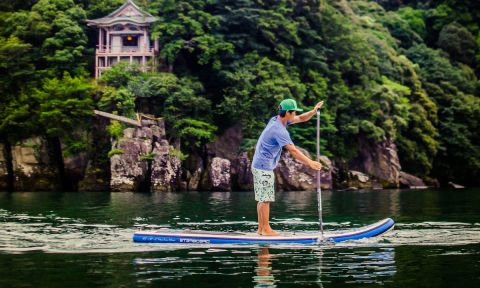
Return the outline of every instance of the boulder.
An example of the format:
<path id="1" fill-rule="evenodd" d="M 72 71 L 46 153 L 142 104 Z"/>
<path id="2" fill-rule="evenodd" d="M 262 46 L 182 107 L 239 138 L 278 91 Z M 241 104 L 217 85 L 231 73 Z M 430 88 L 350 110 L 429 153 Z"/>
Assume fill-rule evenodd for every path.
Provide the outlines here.
<path id="1" fill-rule="evenodd" d="M 193 159 L 186 160 L 188 172 L 185 173 L 187 185 L 189 190 L 219 190 L 223 191 L 238 190 L 253 190 L 253 176 L 251 170 L 251 159 L 253 155 L 248 152 L 240 152 L 240 145 L 243 138 L 241 126 L 237 125 L 229 128 L 212 142 L 207 145 L 207 155 L 205 160 L 201 160 L 199 155 Z M 294 160 L 288 152 L 282 155 L 277 170 L 275 168 L 277 189 L 282 190 L 316 190 L 316 172 L 297 160 Z M 331 161 L 326 157 L 322 156 L 321 160 L 325 165 L 321 172 L 321 184 L 323 189 L 332 189 L 332 176 L 333 166 Z M 208 165 L 197 165 L 203 161 L 207 161 Z M 308 154 L 304 149 L 303 151 Z"/>
<path id="2" fill-rule="evenodd" d="M 186 179 L 187 185 L 187 190 L 190 191 L 197 191 L 199 188 L 202 172 L 202 169 L 199 167 L 192 173 L 189 172 L 191 171 L 187 171 L 187 181 Z"/>
<path id="3" fill-rule="evenodd" d="M 154 143 L 153 152 L 154 156 L 153 162 L 151 166 L 151 175 L 152 191 L 157 192 L 171 191 L 175 191 L 180 185 L 179 181 L 181 172 L 181 163 L 180 159 L 172 155 L 171 150 L 173 147 L 169 145 L 168 140 L 161 140 Z"/>
<path id="4" fill-rule="evenodd" d="M 383 187 L 399 187 L 399 179 L 401 167 L 397 152 L 397 147 L 392 141 L 386 140 L 382 142 L 374 143 L 364 137 L 359 137 L 358 143 L 359 147 L 359 151 L 358 156 L 349 163 L 350 170 L 358 171 L 371 176 L 380 182 Z"/>
<path id="5" fill-rule="evenodd" d="M 448 182 L 449 187 L 457 189 L 462 189 L 466 187 L 452 182 Z"/>
<path id="6" fill-rule="evenodd" d="M 166 139 L 165 133 L 165 129 L 163 120 L 158 120 L 142 119 L 142 127 L 124 129 L 123 138 L 112 142 L 112 151 L 118 152 L 110 158 L 111 166 L 111 174 L 110 187 L 112 191 L 138 191 L 144 189 L 151 191 L 175 191 L 180 184 L 181 164 L 180 160 L 171 152 L 173 148 Z"/>
<path id="7" fill-rule="evenodd" d="M 435 178 L 431 178 L 427 177 L 428 178 L 423 179 L 426 185 L 430 187 L 438 188 L 441 187 L 440 182 L 439 180 Z"/>
<path id="8" fill-rule="evenodd" d="M 198 155 L 193 154 L 184 162 L 186 171 L 184 175 L 188 190 L 226 191 L 231 191 L 232 188 L 241 190 L 250 189 L 253 184 L 249 160 L 245 154 L 239 154 L 240 144 L 243 138 L 241 125 L 236 125 L 227 129 L 213 141 L 206 146 L 206 154 Z"/>
<path id="9" fill-rule="evenodd" d="M 218 157 L 226 159 L 232 161 L 238 157 L 239 152 L 241 143 L 243 138 L 242 129 L 240 125 L 236 125 L 227 129 L 211 143 L 207 144 L 207 148 L 209 157 Z"/>
<path id="10" fill-rule="evenodd" d="M 415 189 L 425 188 L 427 187 L 422 179 L 419 178 L 415 176 L 402 171 L 401 170 L 399 177 L 399 182 L 401 187 L 405 187 Z"/>
<path id="11" fill-rule="evenodd" d="M 146 161 L 141 161 L 140 156 L 149 154 L 151 151 L 151 142 L 135 138 L 122 138 L 118 141 L 113 141 L 112 146 L 112 150 L 115 149 L 118 153 L 110 157 L 111 169 L 111 174 L 110 187 L 111 191 L 137 191 L 142 183 L 146 181 L 145 176 L 146 175 L 148 166 Z"/>
<path id="12" fill-rule="evenodd" d="M 231 168 L 231 164 L 230 160 L 218 157 L 214 157 L 210 162 L 208 166 L 207 170 L 202 180 L 202 190 L 217 191 L 231 191 L 231 177 L 230 172 Z"/>
<path id="13" fill-rule="evenodd" d="M 247 152 L 241 152 L 233 161 L 231 167 L 232 183 L 233 189 L 238 190 L 244 190 L 248 191 L 253 190 L 253 175 L 251 169 L 251 162 L 249 158 Z"/>
<path id="14" fill-rule="evenodd" d="M 348 173 L 347 183 L 347 187 L 352 188 L 358 188 L 362 189 L 367 188 L 372 188 L 374 185 L 372 180 L 370 176 L 366 174 L 359 171 L 351 170 Z"/>
<path id="15" fill-rule="evenodd" d="M 316 178 L 317 176 L 317 172 L 306 165 L 295 159 L 288 152 L 283 151 L 280 160 L 276 169 L 275 170 L 277 190 L 315 190 L 317 186 Z M 333 168 L 332 163 L 329 158 L 325 156 L 321 156 L 320 161 L 323 165 L 320 175 L 321 175 L 321 189 L 332 189 L 332 172 Z M 304 149 L 297 147 L 299 149 L 308 157 L 310 157 L 309 153 Z"/>

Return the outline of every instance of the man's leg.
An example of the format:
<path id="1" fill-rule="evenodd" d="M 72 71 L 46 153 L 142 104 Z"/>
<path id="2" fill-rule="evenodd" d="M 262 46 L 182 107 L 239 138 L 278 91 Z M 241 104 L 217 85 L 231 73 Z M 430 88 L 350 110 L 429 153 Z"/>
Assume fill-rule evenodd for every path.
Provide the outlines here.
<path id="1" fill-rule="evenodd" d="M 261 170 L 253 168 L 252 169 L 254 184 L 255 200 L 258 201 L 257 206 L 258 224 L 258 228 L 257 233 L 261 235 L 275 236 L 279 234 L 272 230 L 269 224 L 269 212 L 270 202 L 274 200 L 274 175 L 273 171 Z"/>
<path id="2" fill-rule="evenodd" d="M 263 212 L 261 208 L 262 206 L 260 205 L 264 202 L 259 202 L 261 201 L 257 202 L 257 207 L 258 223 L 258 227 L 257 234 L 262 235 L 264 228 L 263 224 L 264 224 L 263 216 Z"/>
<path id="3" fill-rule="evenodd" d="M 269 222 L 270 202 L 258 202 L 261 203 L 260 207 L 262 219 L 262 230 L 260 233 L 265 236 L 277 236 L 280 234 L 279 233 L 273 230 L 270 226 Z"/>

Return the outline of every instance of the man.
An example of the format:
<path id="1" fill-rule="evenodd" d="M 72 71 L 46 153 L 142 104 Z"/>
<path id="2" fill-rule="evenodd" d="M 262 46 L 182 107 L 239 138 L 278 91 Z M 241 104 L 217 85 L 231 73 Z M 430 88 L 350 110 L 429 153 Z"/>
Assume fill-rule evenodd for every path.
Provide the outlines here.
<path id="1" fill-rule="evenodd" d="M 296 159 L 304 163 L 314 170 L 320 170 L 322 165 L 318 162 L 310 159 L 295 147 L 286 128 L 289 125 L 304 122 L 310 120 L 317 110 L 322 107 L 323 101 L 319 102 L 313 110 L 296 116 L 296 111 L 300 112 L 304 110 L 298 108 L 295 100 L 291 99 L 285 99 L 280 103 L 278 115 L 270 119 L 268 124 L 261 134 L 257 143 L 252 165 L 252 170 L 254 181 L 255 200 L 258 201 L 257 205 L 258 223 L 258 234 L 266 236 L 277 236 L 280 234 L 271 228 L 269 223 L 270 203 L 274 201 L 274 175 L 273 170 L 277 165 L 280 158 L 283 146 Z"/>

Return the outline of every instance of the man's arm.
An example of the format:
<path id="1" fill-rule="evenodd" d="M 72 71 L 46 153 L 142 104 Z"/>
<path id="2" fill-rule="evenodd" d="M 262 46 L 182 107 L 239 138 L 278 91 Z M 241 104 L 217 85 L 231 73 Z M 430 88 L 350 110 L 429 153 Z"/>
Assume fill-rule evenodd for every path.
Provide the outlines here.
<path id="1" fill-rule="evenodd" d="M 315 170 L 320 170 L 322 166 L 319 162 L 315 161 L 312 160 L 305 155 L 298 149 L 292 144 L 288 144 L 284 146 L 289 153 L 296 159 L 302 162 L 307 165 L 311 168 Z"/>
<path id="2" fill-rule="evenodd" d="M 316 111 L 322 107 L 323 103 L 323 101 L 320 101 L 312 110 L 304 113 L 300 115 L 294 117 L 294 119 L 292 122 L 292 124 L 294 124 L 308 121 L 309 120 L 315 115 Z"/>

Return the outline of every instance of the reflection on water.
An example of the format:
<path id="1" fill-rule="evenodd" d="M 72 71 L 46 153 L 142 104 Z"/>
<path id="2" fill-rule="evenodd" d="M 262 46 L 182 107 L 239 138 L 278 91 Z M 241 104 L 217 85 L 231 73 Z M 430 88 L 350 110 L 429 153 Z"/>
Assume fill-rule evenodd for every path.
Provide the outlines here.
<path id="1" fill-rule="evenodd" d="M 261 247 L 258 251 L 257 265 L 255 270 L 256 274 L 253 278 L 255 284 L 259 287 L 276 287 L 277 282 L 282 284 L 289 283 L 295 284 L 306 283 L 316 283 L 320 288 L 325 284 L 340 281 L 346 283 L 383 284 L 391 282 L 396 272 L 395 257 L 394 248 L 366 249 L 326 249 L 322 247 L 318 247 L 310 249 L 296 249 L 288 251 L 280 250 L 270 247 Z"/>
<path id="2" fill-rule="evenodd" d="M 275 283 L 275 279 L 273 274 L 271 264 L 272 264 L 271 260 L 272 254 L 269 253 L 269 247 L 261 247 L 258 251 L 258 255 L 257 266 L 255 270 L 256 274 L 253 278 L 254 283 L 256 283 L 255 287 L 276 287 Z"/>
<path id="3" fill-rule="evenodd" d="M 310 283 L 320 287 L 334 283 L 386 284 L 391 282 L 397 271 L 394 248 L 366 249 L 348 249 L 298 248 L 294 247 L 284 248 L 278 248 L 270 246 L 263 247 L 214 249 L 210 248 L 198 248 L 186 250 L 169 251 L 153 257 L 136 257 L 133 262 L 136 277 L 143 283 L 149 283 L 162 282 L 168 280 L 182 281 L 182 283 L 194 282 L 198 275 L 218 275 L 224 277 L 235 277 L 239 281 L 231 282 L 229 286 L 236 287 L 243 283 L 252 283 L 254 287 L 272 287 L 289 285 L 296 286 Z"/>
<path id="4" fill-rule="evenodd" d="M 394 231 L 379 237 L 324 246 L 264 246 L 230 245 L 216 246 L 133 243 L 131 238 L 135 230 L 180 229 L 198 229 L 214 231 L 256 231 L 256 211 L 252 193 L 158 193 L 152 194 L 112 193 L 0 193 L 0 287 L 50 287 L 60 278 L 64 286 L 81 283 L 80 287 L 168 287 L 189 286 L 230 287 L 343 286 L 373 286 L 422 287 L 429 286 L 428 278 L 440 279 L 436 286 L 462 279 L 465 287 L 477 287 L 480 282 L 478 274 L 480 270 L 480 191 L 475 189 L 410 191 L 406 190 L 325 192 L 324 215 L 326 230 L 356 228 L 390 216 L 397 221 Z M 318 227 L 315 192 L 284 192 L 279 194 L 272 208 L 272 225 L 277 229 L 285 231 L 316 231 Z M 31 279 L 27 286 L 24 279 Z"/>

